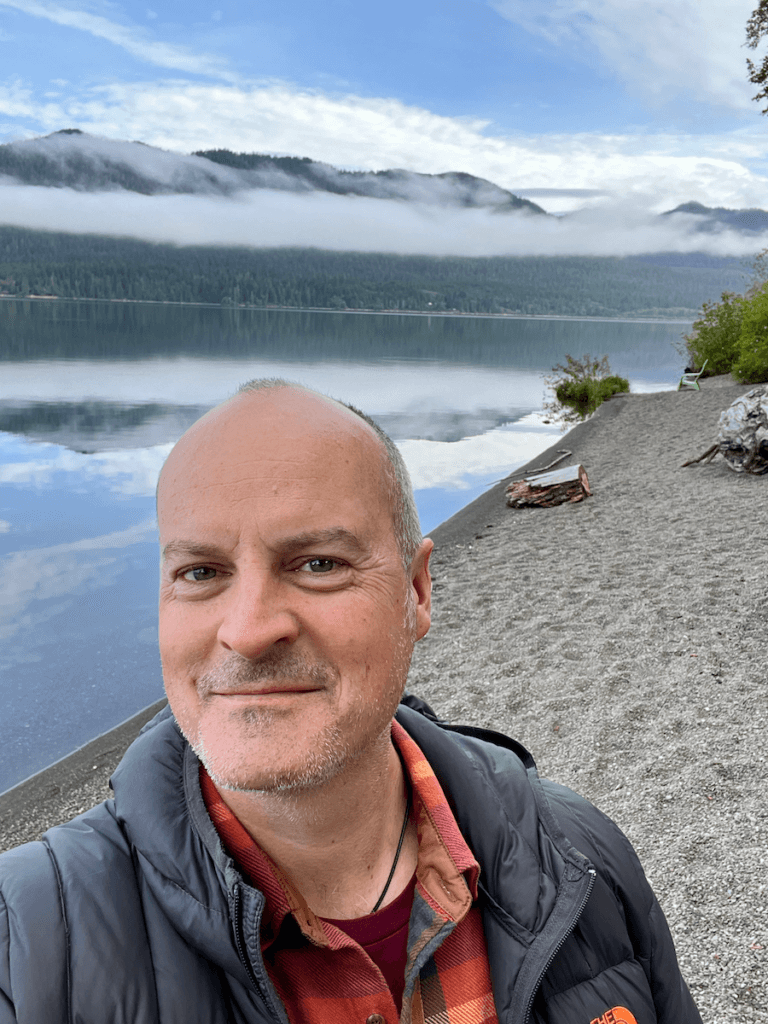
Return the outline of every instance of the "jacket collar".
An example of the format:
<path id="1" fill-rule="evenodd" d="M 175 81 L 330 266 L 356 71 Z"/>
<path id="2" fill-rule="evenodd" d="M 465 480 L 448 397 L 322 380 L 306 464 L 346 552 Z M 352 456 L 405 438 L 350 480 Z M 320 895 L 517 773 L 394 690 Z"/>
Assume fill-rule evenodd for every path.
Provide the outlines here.
<path id="1" fill-rule="evenodd" d="M 561 833 L 547 802 L 530 755 L 515 742 L 494 732 L 446 725 L 413 708 L 401 704 L 396 717 L 426 755 L 444 791 L 464 837 L 481 866 L 480 891 L 488 946 L 501 944 L 520 963 L 552 915 L 564 880 L 584 876 L 589 865 Z M 128 751 L 112 778 L 118 817 L 140 861 L 145 880 L 181 935 L 229 973 L 242 976 L 244 971 L 233 940 L 230 916 L 232 893 L 239 885 L 257 915 L 264 897 L 247 887 L 223 847 L 205 808 L 199 784 L 198 761 L 181 734 L 168 707 L 149 724 Z M 504 988 L 514 974 L 508 958 Z M 494 976 L 494 992 L 501 981 Z"/>

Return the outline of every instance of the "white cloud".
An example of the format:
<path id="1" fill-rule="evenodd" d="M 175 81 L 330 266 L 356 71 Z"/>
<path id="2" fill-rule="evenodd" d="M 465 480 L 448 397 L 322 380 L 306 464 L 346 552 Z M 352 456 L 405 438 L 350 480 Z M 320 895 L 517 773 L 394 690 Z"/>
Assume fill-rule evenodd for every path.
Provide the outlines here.
<path id="1" fill-rule="evenodd" d="M 59 104 L 41 103 L 34 97 L 32 89 L 19 80 L 9 80 L 0 84 L 0 113 L 16 118 L 24 118 L 39 124 L 48 124 L 54 122 L 62 117 L 63 112 Z M 23 134 L 34 134 L 30 131 Z"/>
<path id="2" fill-rule="evenodd" d="M 9 532 L 12 528 L 10 523 L 4 520 L 0 520 L 0 534 Z"/>
<path id="3" fill-rule="evenodd" d="M 56 446 L 46 446 L 46 452 L 33 449 L 33 457 L 26 461 L 12 462 L 0 465 L 0 483 L 6 484 L 44 486 L 52 482 L 55 473 L 74 473 L 78 481 L 102 479 L 109 481 L 111 491 L 118 494 L 150 496 L 154 493 L 159 472 L 172 446 L 167 444 L 143 449 L 101 452 L 92 454 L 85 454 Z M 70 544 L 66 550 L 75 550 Z"/>
<path id="4" fill-rule="evenodd" d="M 560 46 L 571 56 L 593 64 L 596 50 L 604 64 L 634 91 L 655 104 L 662 104 L 681 95 L 736 109 L 748 109 L 753 89 L 746 80 L 744 40 L 746 22 L 756 0 L 628 0 L 491 0 L 491 6 L 508 19 Z"/>
<path id="5" fill-rule="evenodd" d="M 518 424 L 511 428 L 501 428 L 453 442 L 410 440 L 399 442 L 398 446 L 405 461 L 415 490 L 430 488 L 441 488 L 465 490 L 472 486 L 475 478 L 498 474 L 503 477 L 547 449 L 560 434 L 559 426 L 541 426 L 533 430 L 528 416 L 526 424 Z"/>
<path id="6" fill-rule="evenodd" d="M 34 120 L 46 131 L 66 124 L 113 139 L 138 138 L 148 144 L 182 152 L 219 147 L 240 151 L 304 155 L 339 166 L 375 169 L 397 167 L 435 174 L 449 170 L 469 172 L 513 191 L 537 188 L 600 190 L 625 195 L 651 195 L 661 209 L 691 199 L 711 205 L 746 206 L 764 204 L 768 181 L 749 167 L 765 158 L 765 132 L 755 129 L 708 136 L 571 134 L 496 137 L 485 134 L 489 126 L 485 121 L 442 116 L 395 100 L 326 95 L 278 83 L 239 85 L 162 81 L 131 83 L 116 83 L 46 104 L 36 102 L 29 89 L 18 81 L 0 87 L 0 115 Z"/>
<path id="7" fill-rule="evenodd" d="M 442 255 L 628 255 L 657 251 L 680 252 L 704 251 L 719 255 L 749 255 L 766 246 L 768 237 L 742 235 L 729 231 L 706 235 L 694 230 L 700 219 L 690 214 L 659 218 L 643 204 L 626 202 L 588 209 L 563 219 L 521 214 L 501 215 L 482 210 L 456 210 L 421 204 L 319 193 L 297 194 L 264 190 L 240 194 L 234 199 L 184 195 L 146 196 L 128 192 L 93 193 L 33 186 L 0 185 L 0 207 L 4 224 L 66 232 L 111 234 L 179 244 L 246 245 L 258 247 L 309 246 L 333 250 Z"/>
<path id="8" fill-rule="evenodd" d="M 39 0 L 0 0 L 0 6 L 17 10 L 27 15 L 47 20 L 59 25 L 75 29 L 105 40 L 123 49 L 132 56 L 146 63 L 177 71 L 218 77 L 226 80 L 235 77 L 230 74 L 225 60 L 212 55 L 198 54 L 177 45 L 155 40 L 144 30 L 119 24 L 101 16 L 81 10 Z"/>

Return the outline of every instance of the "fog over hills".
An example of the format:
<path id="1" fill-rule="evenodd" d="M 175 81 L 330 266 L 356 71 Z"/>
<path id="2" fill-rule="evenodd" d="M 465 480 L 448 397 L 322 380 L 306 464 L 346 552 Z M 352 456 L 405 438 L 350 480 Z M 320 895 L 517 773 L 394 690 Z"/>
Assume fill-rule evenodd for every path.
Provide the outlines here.
<path id="1" fill-rule="evenodd" d="M 94 137 L 74 129 L 66 129 L 44 137 L 0 146 L 0 175 L 12 183 L 51 187 L 65 187 L 88 192 L 122 190 L 149 195 L 189 194 L 231 196 L 239 192 L 266 189 L 295 193 L 318 192 L 391 200 L 400 200 L 447 207 L 485 209 L 503 213 L 523 211 L 542 216 L 545 210 L 484 179 L 456 171 L 433 175 L 395 169 L 376 172 L 346 171 L 305 158 L 236 153 L 225 150 L 201 151 L 187 156 L 136 143 Z"/>
<path id="2" fill-rule="evenodd" d="M 768 231 L 768 211 L 757 208 L 741 209 L 730 209 L 722 207 L 710 208 L 696 202 L 689 202 L 680 205 L 673 210 L 665 212 L 662 216 L 670 216 L 676 214 L 691 215 L 700 219 L 696 226 L 699 231 L 716 232 L 725 228 L 730 228 L 744 234 L 758 234 Z"/>
<path id="3" fill-rule="evenodd" d="M 185 155 L 134 142 L 103 138 L 66 128 L 47 136 L 0 145 L 0 224 L 25 229 L 130 238 L 182 246 L 243 246 L 253 248 L 309 248 L 327 251 L 450 257 L 555 256 L 627 257 L 655 253 L 676 254 L 690 259 L 701 253 L 720 259 L 749 258 L 768 245 L 768 212 L 761 210 L 731 210 L 687 202 L 661 214 L 655 196 L 588 195 L 583 208 L 562 216 L 551 215 L 535 203 L 492 182 L 455 170 L 430 175 L 399 169 L 368 171 L 344 170 L 309 158 L 209 150 Z"/>

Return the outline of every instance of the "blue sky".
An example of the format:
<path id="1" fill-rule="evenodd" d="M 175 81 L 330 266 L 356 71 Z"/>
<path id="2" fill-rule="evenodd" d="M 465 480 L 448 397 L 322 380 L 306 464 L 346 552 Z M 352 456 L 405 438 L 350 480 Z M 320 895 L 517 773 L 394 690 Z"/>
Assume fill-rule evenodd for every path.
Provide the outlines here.
<path id="1" fill-rule="evenodd" d="M 395 166 L 426 172 L 459 170 L 481 175 L 560 211 L 591 200 L 580 192 L 630 193 L 656 209 L 689 199 L 731 206 L 768 205 L 767 121 L 750 98 L 755 89 L 746 82 L 744 25 L 755 0 L 472 0 L 391 0 L 385 5 L 354 3 L 350 0 L 200 3 L 50 2 L 46 0 L 0 0 L 0 143 L 74 126 L 113 139 L 134 139 L 180 152 L 216 147 L 311 156 L 340 166 L 376 169 Z"/>

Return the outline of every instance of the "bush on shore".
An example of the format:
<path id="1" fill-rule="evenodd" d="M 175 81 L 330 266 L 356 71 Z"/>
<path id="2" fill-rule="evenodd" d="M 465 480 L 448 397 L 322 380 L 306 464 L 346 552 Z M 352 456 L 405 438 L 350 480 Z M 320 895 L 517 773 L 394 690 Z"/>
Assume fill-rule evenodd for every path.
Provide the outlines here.
<path id="1" fill-rule="evenodd" d="M 707 377 L 731 372 L 739 353 L 739 341 L 744 313 L 745 297 L 728 292 L 723 292 L 719 303 L 704 303 L 701 318 L 695 322 L 691 333 L 684 336 L 690 360 L 690 369 L 700 370 L 707 363 L 703 376 Z"/>
<path id="2" fill-rule="evenodd" d="M 741 383 L 759 383 L 768 380 L 768 283 L 765 279 L 766 263 L 768 256 L 767 249 L 756 258 L 754 266 L 759 275 L 758 280 L 743 296 L 724 291 L 720 303 L 704 303 L 701 318 L 694 323 L 691 333 L 684 336 L 690 369 L 704 369 L 704 376 L 729 373 Z"/>
<path id="3" fill-rule="evenodd" d="M 743 383 L 758 383 L 768 380 L 768 286 L 766 286 L 745 303 L 738 345 L 738 355 L 731 372 L 736 379 Z"/>
<path id="4" fill-rule="evenodd" d="M 558 364 L 552 369 L 553 376 L 545 379 L 554 392 L 554 400 L 545 404 L 545 410 L 552 418 L 561 420 L 564 427 L 579 420 L 583 420 L 595 412 L 599 405 L 614 394 L 629 391 L 628 379 L 611 374 L 607 355 L 598 360 L 586 355 L 578 360 L 566 354 L 566 365 Z"/>

